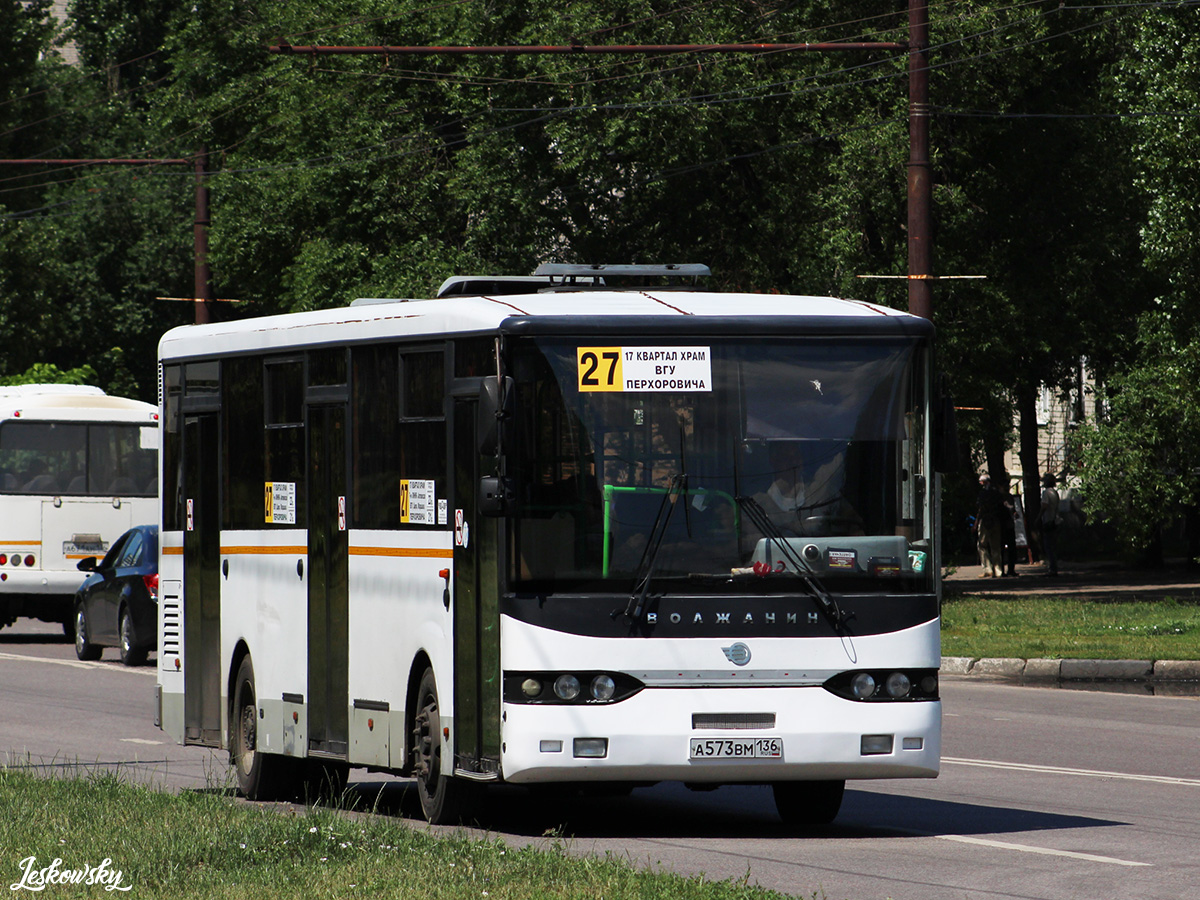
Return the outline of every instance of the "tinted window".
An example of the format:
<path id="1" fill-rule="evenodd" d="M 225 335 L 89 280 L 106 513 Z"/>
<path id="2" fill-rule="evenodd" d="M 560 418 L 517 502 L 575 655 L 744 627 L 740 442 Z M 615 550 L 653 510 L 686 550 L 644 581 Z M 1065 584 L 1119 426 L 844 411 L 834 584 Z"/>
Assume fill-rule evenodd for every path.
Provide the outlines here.
<path id="1" fill-rule="evenodd" d="M 261 357 L 226 360 L 222 406 L 223 426 L 222 430 L 224 493 L 223 523 L 226 528 L 259 528 L 263 523 L 263 498 L 265 482 L 263 368 Z"/>
<path id="2" fill-rule="evenodd" d="M 117 566 L 122 568 L 135 567 L 141 563 L 145 548 L 143 537 L 140 532 L 133 532 L 124 546 Z"/>
<path id="3" fill-rule="evenodd" d="M 402 400 L 401 417 L 406 420 L 417 419 L 443 418 L 444 387 L 443 366 L 443 354 L 439 351 L 434 353 L 410 353 L 402 355 L 401 366 L 401 396 Z"/>
<path id="4" fill-rule="evenodd" d="M 78 423 L 26 422 L 6 422 L 0 429 L 0 490 L 11 493 L 25 493 L 103 496 L 153 496 L 157 494 L 157 463 L 156 436 L 152 427 L 133 424 Z"/>
<path id="5" fill-rule="evenodd" d="M 267 427 L 278 426 L 298 426 L 303 424 L 304 380 L 303 362 L 299 360 L 268 363 L 265 368 L 266 400 L 266 423 Z"/>
<path id="6" fill-rule="evenodd" d="M 439 527 L 436 516 L 439 499 L 447 499 L 444 353 L 440 350 L 405 351 L 393 345 L 356 348 L 352 355 L 352 429 L 354 521 L 357 528 Z M 420 499 L 408 507 L 402 505 L 401 496 Z"/>
<path id="7" fill-rule="evenodd" d="M 354 349 L 352 353 L 352 419 L 353 501 L 351 505 L 355 526 L 367 528 L 394 528 L 400 523 L 399 452 L 399 399 L 397 390 L 399 355 L 396 346 L 368 346 Z"/>
<path id="8" fill-rule="evenodd" d="M 181 366 L 169 364 L 162 369 L 164 407 L 163 474 L 162 505 L 163 527 L 167 530 L 179 530 L 181 526 L 181 493 L 180 489 L 182 456 L 181 451 L 181 423 L 180 414 L 182 391 L 182 377 Z"/>

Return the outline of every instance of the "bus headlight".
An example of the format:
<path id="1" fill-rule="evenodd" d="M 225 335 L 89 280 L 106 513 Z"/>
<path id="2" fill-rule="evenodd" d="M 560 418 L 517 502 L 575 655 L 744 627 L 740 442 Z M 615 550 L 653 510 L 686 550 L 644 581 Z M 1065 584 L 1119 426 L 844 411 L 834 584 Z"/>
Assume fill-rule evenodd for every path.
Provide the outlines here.
<path id="1" fill-rule="evenodd" d="M 885 688 L 888 695 L 896 700 L 908 696 L 911 688 L 911 682 L 907 675 L 902 672 L 896 672 L 889 675 L 885 683 Z"/>
<path id="2" fill-rule="evenodd" d="M 610 700 L 615 692 L 615 682 L 610 676 L 603 674 L 595 676 L 592 680 L 590 688 L 592 697 L 596 700 L 603 702 Z"/>
<path id="3" fill-rule="evenodd" d="M 851 689 L 854 695 L 855 699 L 865 700 L 873 696 L 876 690 L 877 686 L 875 679 L 868 673 L 863 672 L 854 676 L 851 681 Z"/>
<path id="4" fill-rule="evenodd" d="M 627 699 L 643 689 L 643 682 L 622 672 L 587 671 L 552 672 L 538 671 L 504 671 L 503 676 L 503 700 L 508 703 L 552 705 L 596 705 L 617 703 Z"/>
<path id="5" fill-rule="evenodd" d="M 569 701 L 576 699 L 580 693 L 580 681 L 573 675 L 565 674 L 558 677 L 554 683 L 554 693 L 560 700 Z"/>
<path id="6" fill-rule="evenodd" d="M 937 669 L 919 669 L 889 670 L 844 671 L 826 680 L 823 685 L 825 689 L 847 700 L 863 702 L 894 702 L 933 701 L 939 699 Z"/>

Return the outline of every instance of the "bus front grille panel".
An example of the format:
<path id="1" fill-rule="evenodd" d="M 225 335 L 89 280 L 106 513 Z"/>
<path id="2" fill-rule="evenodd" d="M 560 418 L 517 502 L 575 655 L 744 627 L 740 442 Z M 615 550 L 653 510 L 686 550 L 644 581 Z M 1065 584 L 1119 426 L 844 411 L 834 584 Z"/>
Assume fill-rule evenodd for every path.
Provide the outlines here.
<path id="1" fill-rule="evenodd" d="M 692 729 L 697 730 L 738 730 L 771 729 L 775 727 L 776 717 L 774 713 L 693 713 L 692 718 Z"/>

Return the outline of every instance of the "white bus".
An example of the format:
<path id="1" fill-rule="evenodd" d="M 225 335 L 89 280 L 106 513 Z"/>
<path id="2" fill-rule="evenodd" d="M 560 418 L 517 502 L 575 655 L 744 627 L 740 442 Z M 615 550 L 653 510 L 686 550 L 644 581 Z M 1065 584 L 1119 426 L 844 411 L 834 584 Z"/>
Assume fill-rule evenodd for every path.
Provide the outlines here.
<path id="1" fill-rule="evenodd" d="M 96 387 L 48 384 L 0 387 L 0 627 L 12 624 L 21 616 L 62 623 L 67 636 L 74 634 L 71 602 L 84 577 L 76 567 L 82 558 L 103 556 L 112 541 L 133 525 L 158 521 L 158 409 L 152 404 L 108 395 Z"/>
<path id="2" fill-rule="evenodd" d="M 425 814 L 432 822 L 454 822 L 482 784 L 555 784 L 620 789 L 672 779 L 702 788 L 724 783 L 771 783 L 781 816 L 792 824 L 828 821 L 838 813 L 846 780 L 936 776 L 940 765 L 939 608 L 931 327 L 927 320 L 865 303 L 818 297 L 718 293 L 669 286 L 614 286 L 688 268 L 552 266 L 539 269 L 541 292 L 522 279 L 490 288 L 522 292 L 409 301 L 358 301 L 353 307 L 174 329 L 160 343 L 163 436 L 158 723 L 177 742 L 229 749 L 242 792 L 253 798 L 292 792 L 307 773 L 361 767 L 414 776 Z"/>

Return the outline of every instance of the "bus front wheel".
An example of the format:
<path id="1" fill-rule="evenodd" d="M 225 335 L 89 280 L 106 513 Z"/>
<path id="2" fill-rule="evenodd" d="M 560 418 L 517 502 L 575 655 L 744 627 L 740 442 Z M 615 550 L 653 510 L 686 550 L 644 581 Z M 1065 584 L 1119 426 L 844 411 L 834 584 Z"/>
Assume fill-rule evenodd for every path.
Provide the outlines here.
<path id="1" fill-rule="evenodd" d="M 231 760 L 241 794 L 252 800 L 278 799 L 290 787 L 287 776 L 292 759 L 261 752 L 256 748 L 259 718 L 253 669 L 251 658 L 247 655 L 240 664 L 235 683 L 234 702 L 230 719 L 231 739 L 229 743 Z"/>
<path id="2" fill-rule="evenodd" d="M 845 784 L 844 780 L 830 781 L 808 781 L 778 782 L 773 785 L 774 797 L 778 813 L 785 824 L 793 826 L 806 826 L 828 824 L 837 816 L 843 799 Z"/>
<path id="3" fill-rule="evenodd" d="M 413 737 L 412 753 L 414 774 L 423 814 L 431 824 L 457 824 L 462 813 L 465 786 L 462 782 L 442 773 L 442 732 L 435 677 L 432 668 L 426 668 L 419 685 L 412 733 Z"/>

